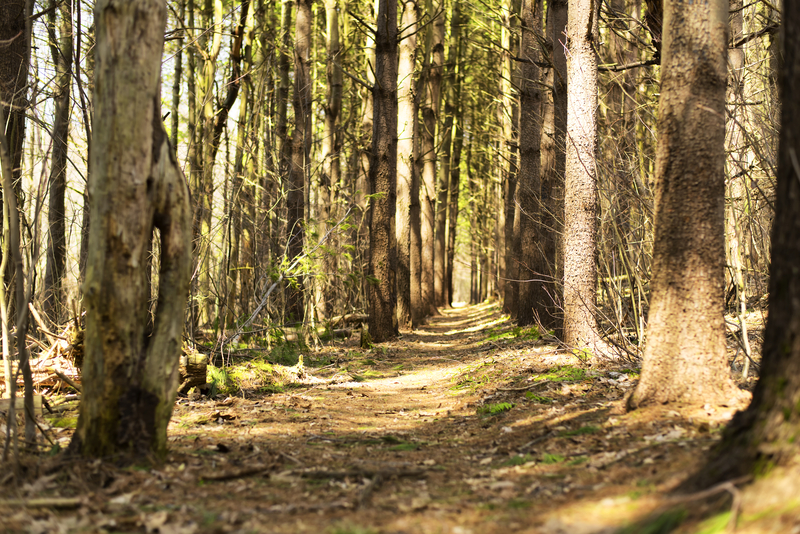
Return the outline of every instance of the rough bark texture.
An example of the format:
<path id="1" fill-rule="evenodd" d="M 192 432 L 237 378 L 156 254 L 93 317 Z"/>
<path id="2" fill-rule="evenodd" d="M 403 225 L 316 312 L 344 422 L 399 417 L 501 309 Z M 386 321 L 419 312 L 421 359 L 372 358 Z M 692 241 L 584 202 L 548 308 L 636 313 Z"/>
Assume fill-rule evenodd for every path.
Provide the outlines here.
<path id="1" fill-rule="evenodd" d="M 70 2 L 63 2 L 59 6 L 55 6 L 49 20 L 52 35 L 59 35 L 58 43 L 51 43 L 52 58 L 56 66 L 57 84 L 52 136 L 53 140 L 49 193 L 47 261 L 44 282 L 44 314 L 57 325 L 65 319 L 65 312 L 62 285 L 66 261 L 66 235 L 65 202 L 67 167 L 67 143 L 69 135 L 72 54 L 72 11 Z M 59 24 L 55 24 L 57 11 Z"/>
<path id="2" fill-rule="evenodd" d="M 674 0 L 666 2 L 661 93 L 658 118 L 659 140 L 656 157 L 655 225 L 651 303 L 641 379 L 629 403 L 630 407 L 651 403 L 680 402 L 698 404 L 725 404 L 736 395 L 727 366 L 724 341 L 724 170 L 725 156 L 724 147 L 728 0 L 689 4 Z"/>
<path id="3" fill-rule="evenodd" d="M 311 43 L 311 0 L 298 0 L 295 26 L 294 81 L 293 105 L 295 122 L 292 137 L 292 159 L 286 195 L 287 212 L 287 247 L 289 264 L 303 253 L 304 237 L 305 185 L 312 138 L 311 121 L 312 105 L 310 49 Z M 286 313 L 290 320 L 302 321 L 304 316 L 303 277 L 297 275 L 288 291 Z"/>
<path id="4" fill-rule="evenodd" d="M 524 61 L 520 69 L 519 166 L 514 222 L 514 245 L 513 257 L 518 263 L 518 293 L 515 317 L 519 325 L 532 325 L 544 314 L 544 294 L 542 290 L 543 252 L 540 236 L 541 212 L 539 201 L 541 194 L 541 116 L 542 95 L 539 83 L 539 69 L 536 63 L 539 59 L 540 51 L 538 40 L 541 31 L 542 13 L 542 3 L 536 0 L 523 0 L 521 12 L 521 55 Z"/>
<path id="5" fill-rule="evenodd" d="M 190 277 L 192 228 L 188 190 L 161 120 L 159 81 L 166 15 L 165 3 L 154 0 L 134 0 L 122 3 L 104 0 L 96 4 L 95 17 L 97 29 L 92 166 L 89 187 L 92 200 L 92 220 L 84 294 L 87 316 L 83 373 L 83 393 L 78 424 L 70 449 L 75 453 L 91 457 L 164 455 L 166 451 L 166 429 L 172 412 L 177 385 L 183 323 Z M 156 228 L 160 230 L 161 248 L 158 305 L 153 329 L 146 328 L 149 296 L 146 268 L 148 251 Z"/>
<path id="6" fill-rule="evenodd" d="M 568 48 L 567 74 L 568 96 L 565 184 L 564 274 L 564 342 L 573 347 L 591 346 L 597 338 L 595 313 L 596 303 L 597 207 L 596 152 L 597 64 L 596 46 L 598 33 L 598 4 L 592 0 L 570 0 L 567 26 Z"/>
<path id="7" fill-rule="evenodd" d="M 338 192 L 340 185 L 340 161 L 341 139 L 338 122 L 342 106 L 342 84 L 343 80 L 342 69 L 336 65 L 341 62 L 339 28 L 339 10 L 337 0 L 325 0 L 326 26 L 326 78 L 327 82 L 322 144 L 322 171 L 318 190 L 320 210 L 320 235 L 324 236 L 335 226 L 339 216 L 339 203 Z M 326 318 L 333 315 L 337 292 L 337 284 L 329 277 L 324 282 L 322 290 L 324 311 Z M 328 237 L 327 248 L 332 252 L 324 254 L 323 261 L 325 276 L 332 277 L 337 269 L 337 255 L 332 251 L 337 251 L 337 234 L 333 233 Z"/>
<path id="8" fill-rule="evenodd" d="M 540 240 L 547 269 L 543 277 L 546 312 L 539 317 L 544 327 L 554 330 L 556 337 L 561 338 L 563 334 L 563 315 L 561 310 L 563 299 L 563 260 L 564 178 L 566 155 L 567 89 L 567 79 L 564 29 L 567 23 L 568 6 L 566 0 L 554 0 L 548 3 L 547 26 L 547 39 L 552 65 L 548 70 L 546 82 L 552 89 L 551 94 L 543 102 L 541 219 L 541 231 Z"/>
<path id="9" fill-rule="evenodd" d="M 440 13 L 431 23 L 426 38 L 426 58 L 427 70 L 424 83 L 425 101 L 422 107 L 421 155 L 423 162 L 423 167 L 420 191 L 421 213 L 421 289 L 423 304 L 423 315 L 436 314 L 434 276 L 435 269 L 434 256 L 436 193 L 436 169 L 437 165 L 436 142 L 436 125 L 440 112 L 442 67 L 444 56 L 444 16 Z M 439 12 L 440 1 L 435 12 L 430 1 L 426 5 L 429 17 Z"/>
<path id="10" fill-rule="evenodd" d="M 368 297 L 369 315 L 369 332 L 374 342 L 381 342 L 397 337 L 398 331 L 396 308 L 396 244 L 395 221 L 396 198 L 397 148 L 397 2 L 393 0 L 381 0 L 377 17 L 376 48 L 376 80 L 374 88 L 373 141 L 372 147 L 373 155 L 369 175 L 371 199 L 369 212 L 370 225 L 369 272 L 373 280 L 369 285 Z"/>
<path id="11" fill-rule="evenodd" d="M 772 247 L 769 292 L 769 311 L 762 353 L 762 366 L 751 404 L 746 411 L 738 412 L 726 430 L 722 442 L 712 453 L 712 459 L 692 480 L 693 484 L 706 486 L 744 474 L 762 475 L 773 466 L 789 465 L 796 461 L 798 448 L 797 437 L 800 430 L 800 279 L 797 275 L 797 259 L 800 255 L 800 170 L 798 166 L 798 148 L 800 144 L 800 108 L 796 96 L 800 90 L 800 3 L 785 1 L 783 16 L 783 48 L 785 63 L 781 73 L 782 124 L 779 145 L 775 216 L 772 231 Z"/>
<path id="12" fill-rule="evenodd" d="M 513 87 L 513 70 L 511 57 L 514 53 L 515 44 L 512 40 L 513 31 L 516 25 L 519 5 L 511 0 L 504 0 L 503 5 L 503 23 L 501 31 L 501 45 L 504 50 L 500 85 L 502 100 L 500 112 L 503 131 L 502 193 L 503 203 L 502 211 L 499 215 L 498 245 L 499 251 L 499 271 L 498 284 L 503 296 L 503 311 L 509 313 L 517 311 L 515 302 L 518 288 L 516 262 L 513 258 L 514 251 L 513 242 L 513 233 L 517 172 L 517 143 L 515 125 L 517 113 L 517 104 Z"/>
<path id="13" fill-rule="evenodd" d="M 28 59 L 28 47 L 26 37 L 26 0 L 1 0 L 0 5 L 0 104 L 4 109 L 7 120 L 3 125 L 8 143 L 12 166 L 12 171 L 15 183 L 19 178 L 24 136 L 24 111 L 27 104 L 26 100 Z"/>
<path id="14" fill-rule="evenodd" d="M 396 223 L 397 245 L 397 311 L 399 327 L 406 329 L 412 326 L 413 305 L 412 298 L 411 253 L 411 209 L 413 184 L 415 168 L 414 155 L 414 146 L 416 123 L 415 67 L 417 42 L 417 0 L 407 0 L 403 2 L 403 10 L 400 27 L 404 29 L 399 45 L 398 88 L 397 171 L 397 200 Z M 417 277 L 415 281 L 419 286 L 419 281 Z"/>

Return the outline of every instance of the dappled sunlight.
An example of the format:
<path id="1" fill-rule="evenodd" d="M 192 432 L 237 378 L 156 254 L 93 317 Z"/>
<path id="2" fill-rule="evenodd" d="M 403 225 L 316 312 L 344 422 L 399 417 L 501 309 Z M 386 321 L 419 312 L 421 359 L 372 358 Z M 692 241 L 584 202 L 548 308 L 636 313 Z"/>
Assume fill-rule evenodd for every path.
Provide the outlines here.
<path id="1" fill-rule="evenodd" d="M 496 533 L 599 533 L 610 527 L 634 523 L 662 505 L 662 496 L 702 462 L 703 454 L 715 441 L 730 412 L 686 413 L 658 407 L 626 414 L 620 409 L 622 397 L 635 385 L 638 370 L 588 365 L 508 323 L 495 306 L 452 309 L 400 340 L 363 350 L 353 340 L 337 341 L 305 358 L 320 367 L 305 367 L 305 381 L 262 392 L 255 388 L 228 397 L 179 399 L 169 429 L 170 456 L 164 468 L 146 472 L 115 471 L 116 486 L 110 498 L 129 499 L 130 511 L 157 504 L 206 510 L 214 526 L 224 531 L 234 524 L 249 532 L 292 533 L 326 533 L 336 520 L 376 528 L 375 532 L 449 532 Z M 84 467 L 65 486 L 84 487 Z M 96 514 L 120 514 L 98 503 Z M 173 520 L 189 520 L 183 512 L 172 511 Z M 475 332 L 487 333 L 476 342 Z"/>

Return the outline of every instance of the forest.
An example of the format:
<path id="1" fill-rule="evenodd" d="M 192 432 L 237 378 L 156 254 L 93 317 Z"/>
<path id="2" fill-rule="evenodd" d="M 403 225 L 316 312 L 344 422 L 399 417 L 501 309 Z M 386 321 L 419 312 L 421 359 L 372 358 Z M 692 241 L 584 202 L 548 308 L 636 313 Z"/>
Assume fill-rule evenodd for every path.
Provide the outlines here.
<path id="1" fill-rule="evenodd" d="M 797 437 L 800 429 L 800 159 L 800 5 L 773 0 L 0 0 L 0 163 L 3 213 L 0 225 L 0 322 L 2 327 L 0 516 L 6 532 L 114 532 L 539 533 L 800 532 Z"/>

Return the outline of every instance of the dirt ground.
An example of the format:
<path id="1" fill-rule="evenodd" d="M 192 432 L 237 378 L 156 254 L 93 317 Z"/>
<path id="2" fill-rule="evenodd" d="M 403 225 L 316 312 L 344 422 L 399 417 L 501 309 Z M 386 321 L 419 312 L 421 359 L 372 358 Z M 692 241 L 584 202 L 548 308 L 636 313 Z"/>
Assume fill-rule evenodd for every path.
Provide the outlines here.
<path id="1" fill-rule="evenodd" d="M 170 454 L 164 465 L 118 468 L 107 462 L 81 463 L 58 456 L 26 462 L 24 474 L 15 475 L 8 465 L 0 468 L 0 532 L 56 533 L 131 532 L 171 534 L 212 533 L 318 533 L 335 534 L 402 533 L 483 534 L 511 532 L 553 534 L 696 532 L 728 532 L 732 515 L 740 532 L 800 532 L 800 501 L 790 493 L 761 505 L 732 486 L 704 495 L 674 497 L 669 492 L 699 465 L 738 406 L 695 409 L 655 408 L 624 414 L 621 401 L 638 379 L 638 371 L 625 362 L 592 357 L 585 361 L 510 324 L 493 303 L 444 311 L 419 330 L 368 350 L 359 349 L 357 339 L 339 341 L 307 354 L 305 383 L 275 394 L 245 392 L 236 397 L 179 399 L 170 427 Z M 72 429 L 53 426 L 48 433 L 62 445 L 68 444 Z"/>

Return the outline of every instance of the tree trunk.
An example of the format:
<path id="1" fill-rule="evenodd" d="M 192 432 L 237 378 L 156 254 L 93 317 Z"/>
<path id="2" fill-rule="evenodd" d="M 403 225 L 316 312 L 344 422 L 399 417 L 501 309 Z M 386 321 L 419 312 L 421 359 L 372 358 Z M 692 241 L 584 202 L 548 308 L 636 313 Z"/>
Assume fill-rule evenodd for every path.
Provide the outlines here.
<path id="1" fill-rule="evenodd" d="M 380 0 L 377 14 L 376 51 L 376 67 L 375 72 L 372 159 L 369 175 L 371 200 L 369 209 L 370 231 L 369 263 L 371 279 L 368 288 L 369 330 L 373 341 L 380 342 L 395 338 L 398 333 L 396 306 L 396 271 L 397 267 L 395 222 L 397 158 L 397 31 L 397 2 L 393 0 Z"/>
<path id="2" fill-rule="evenodd" d="M 563 292 L 563 261 L 564 179 L 566 156 L 567 89 L 567 78 L 564 29 L 567 24 L 568 5 L 566 0 L 555 0 L 548 2 L 547 27 L 547 45 L 551 52 L 552 66 L 549 70 L 546 83 L 553 88 L 549 97 L 544 99 L 543 108 L 541 211 L 541 231 L 540 240 L 547 269 L 543 277 L 546 311 L 540 318 L 544 327 L 554 331 L 556 337 L 561 338 L 563 334 L 563 316 L 562 312 Z"/>
<path id="3" fill-rule="evenodd" d="M 426 38 L 425 62 L 427 67 L 424 80 L 425 100 L 422 109 L 421 154 L 423 162 L 423 169 L 420 191 L 421 213 L 421 287 L 424 315 L 436 315 L 435 286 L 434 276 L 435 268 L 435 248 L 436 172 L 437 165 L 436 142 L 436 126 L 440 111 L 442 66 L 444 57 L 444 17 L 441 11 L 443 0 L 438 1 L 437 10 L 433 10 L 433 3 L 429 0 L 426 4 L 426 10 L 429 16 L 439 15 L 430 24 Z"/>
<path id="4" fill-rule="evenodd" d="M 501 174 L 502 192 L 504 203 L 500 216 L 498 237 L 499 249 L 499 271 L 498 282 L 503 298 L 503 311 L 508 314 L 516 310 L 516 298 L 518 289 L 517 278 L 517 265 L 514 259 L 513 234 L 517 180 L 517 148 L 516 123 L 518 108 L 514 92 L 514 82 L 512 57 L 515 53 L 516 42 L 511 38 L 517 23 L 519 4 L 511 0 L 503 0 L 503 22 L 501 30 L 501 46 L 504 51 L 502 58 L 501 83 L 502 107 L 500 111 L 503 134 L 503 157 Z"/>
<path id="5" fill-rule="evenodd" d="M 399 327 L 404 330 L 412 327 L 414 312 L 411 266 L 411 210 L 413 185 L 415 169 L 414 146 L 416 127 L 416 114 L 415 73 L 417 41 L 417 7 L 416 0 L 405 0 L 400 24 L 404 31 L 399 44 L 398 88 L 397 185 L 396 237 L 397 241 L 397 311 Z M 415 277 L 416 285 L 420 280 Z"/>
<path id="6" fill-rule="evenodd" d="M 292 137 L 292 160 L 286 196 L 287 210 L 287 247 L 289 264 L 302 254 L 304 245 L 305 181 L 308 170 L 312 134 L 311 125 L 312 102 L 310 69 L 311 27 L 312 21 L 311 0 L 298 0 L 295 26 L 294 79 L 293 106 L 295 122 Z M 286 312 L 290 321 L 301 322 L 304 317 L 304 290 L 303 276 L 293 273 L 294 283 L 289 287 Z"/>
<path id="7" fill-rule="evenodd" d="M 337 192 L 340 185 L 340 138 L 338 120 L 342 105 L 342 68 L 336 65 L 341 62 L 340 51 L 338 0 L 325 0 L 326 26 L 326 49 L 327 55 L 326 70 L 327 90 L 322 140 L 322 173 L 318 191 L 321 211 L 319 215 L 321 226 L 320 236 L 325 236 L 336 224 L 339 218 Z M 331 234 L 326 243 L 328 252 L 323 255 L 323 265 L 326 278 L 322 289 L 324 314 L 327 318 L 333 316 L 338 284 L 334 277 L 337 271 L 338 243 L 337 234 Z"/>
<path id="8" fill-rule="evenodd" d="M 712 453 L 712 459 L 691 481 L 696 485 L 708 486 L 716 482 L 747 474 L 761 477 L 775 467 L 786 466 L 796 462 L 798 447 L 796 438 L 800 429 L 800 354 L 800 279 L 797 275 L 797 259 L 800 255 L 800 182 L 797 175 L 797 148 L 800 141 L 800 106 L 795 96 L 800 90 L 800 3 L 784 2 L 782 34 L 784 65 L 780 72 L 780 89 L 782 104 L 774 223 L 772 229 L 772 246 L 769 291 L 769 310 L 762 353 L 760 376 L 749 409 L 737 413 L 727 428 L 720 444 Z M 724 79 L 720 79 L 718 91 L 724 92 Z"/>
<path id="9" fill-rule="evenodd" d="M 545 315 L 545 298 L 541 283 L 543 268 L 542 242 L 540 238 L 541 210 L 539 203 L 541 192 L 541 112 L 542 98 L 537 64 L 540 54 L 538 39 L 542 28 L 542 3 L 537 0 L 523 0 L 521 12 L 521 42 L 520 49 L 523 62 L 520 68 L 519 169 L 517 184 L 517 198 L 514 222 L 514 255 L 518 263 L 519 286 L 515 316 L 518 324 L 523 326 L 535 324 L 538 317 Z"/>
<path id="10" fill-rule="evenodd" d="M 661 93 L 658 116 L 659 139 L 656 164 L 655 227 L 651 303 L 641 379 L 629 402 L 630 407 L 653 403 L 725 404 L 736 396 L 727 365 L 724 336 L 724 264 L 725 260 L 724 219 L 725 109 L 728 0 L 714 0 L 708 3 L 690 5 L 674 0 L 665 5 Z"/>
<path id="11" fill-rule="evenodd" d="M 574 348 L 592 346 L 597 338 L 595 312 L 596 305 L 597 205 L 596 158 L 597 59 L 596 50 L 598 34 L 598 4 L 592 0 L 570 0 L 567 30 L 569 49 L 567 68 L 568 103 L 567 130 L 569 137 L 567 141 L 565 181 L 564 278 L 564 342 Z"/>
<path id="12" fill-rule="evenodd" d="M 56 68 L 56 82 L 55 111 L 53 121 L 53 148 L 51 164 L 48 221 L 48 241 L 47 260 L 44 283 L 44 314 L 55 324 L 61 324 L 66 317 L 66 311 L 62 283 L 66 262 L 66 231 L 65 208 L 67 158 L 71 102 L 70 97 L 72 81 L 72 10 L 70 2 L 63 2 L 53 10 L 49 16 L 49 24 L 52 36 L 59 35 L 58 43 L 51 43 L 51 51 Z M 59 15 L 58 33 L 56 33 L 56 10 Z"/>
<path id="13" fill-rule="evenodd" d="M 454 300 L 454 291 L 453 274 L 455 257 L 457 226 L 459 210 L 459 200 L 461 172 L 461 159 L 464 137 L 464 106 L 462 100 L 462 91 L 464 76 L 463 56 L 464 44 L 461 33 L 463 21 L 461 13 L 461 4 L 459 0 L 454 0 L 451 23 L 451 40 L 448 63 L 454 71 L 453 79 L 448 89 L 448 95 L 446 107 L 446 113 L 454 118 L 453 123 L 453 144 L 452 149 L 449 182 L 448 217 L 446 229 L 447 241 L 445 276 L 446 305 L 451 305 Z"/>
<path id="14" fill-rule="evenodd" d="M 103 0 L 94 7 L 97 28 L 94 136 L 89 187 L 92 200 L 92 221 L 84 295 L 87 312 L 80 415 L 70 450 L 86 457 L 105 458 L 121 455 L 163 457 L 166 452 L 166 431 L 176 394 L 184 314 L 191 271 L 192 220 L 187 187 L 161 121 L 159 81 L 166 20 L 166 4 L 151 0 L 134 0 L 123 4 Z M 146 329 L 149 295 L 145 266 L 155 227 L 160 230 L 161 248 L 158 307 L 152 333 Z"/>

